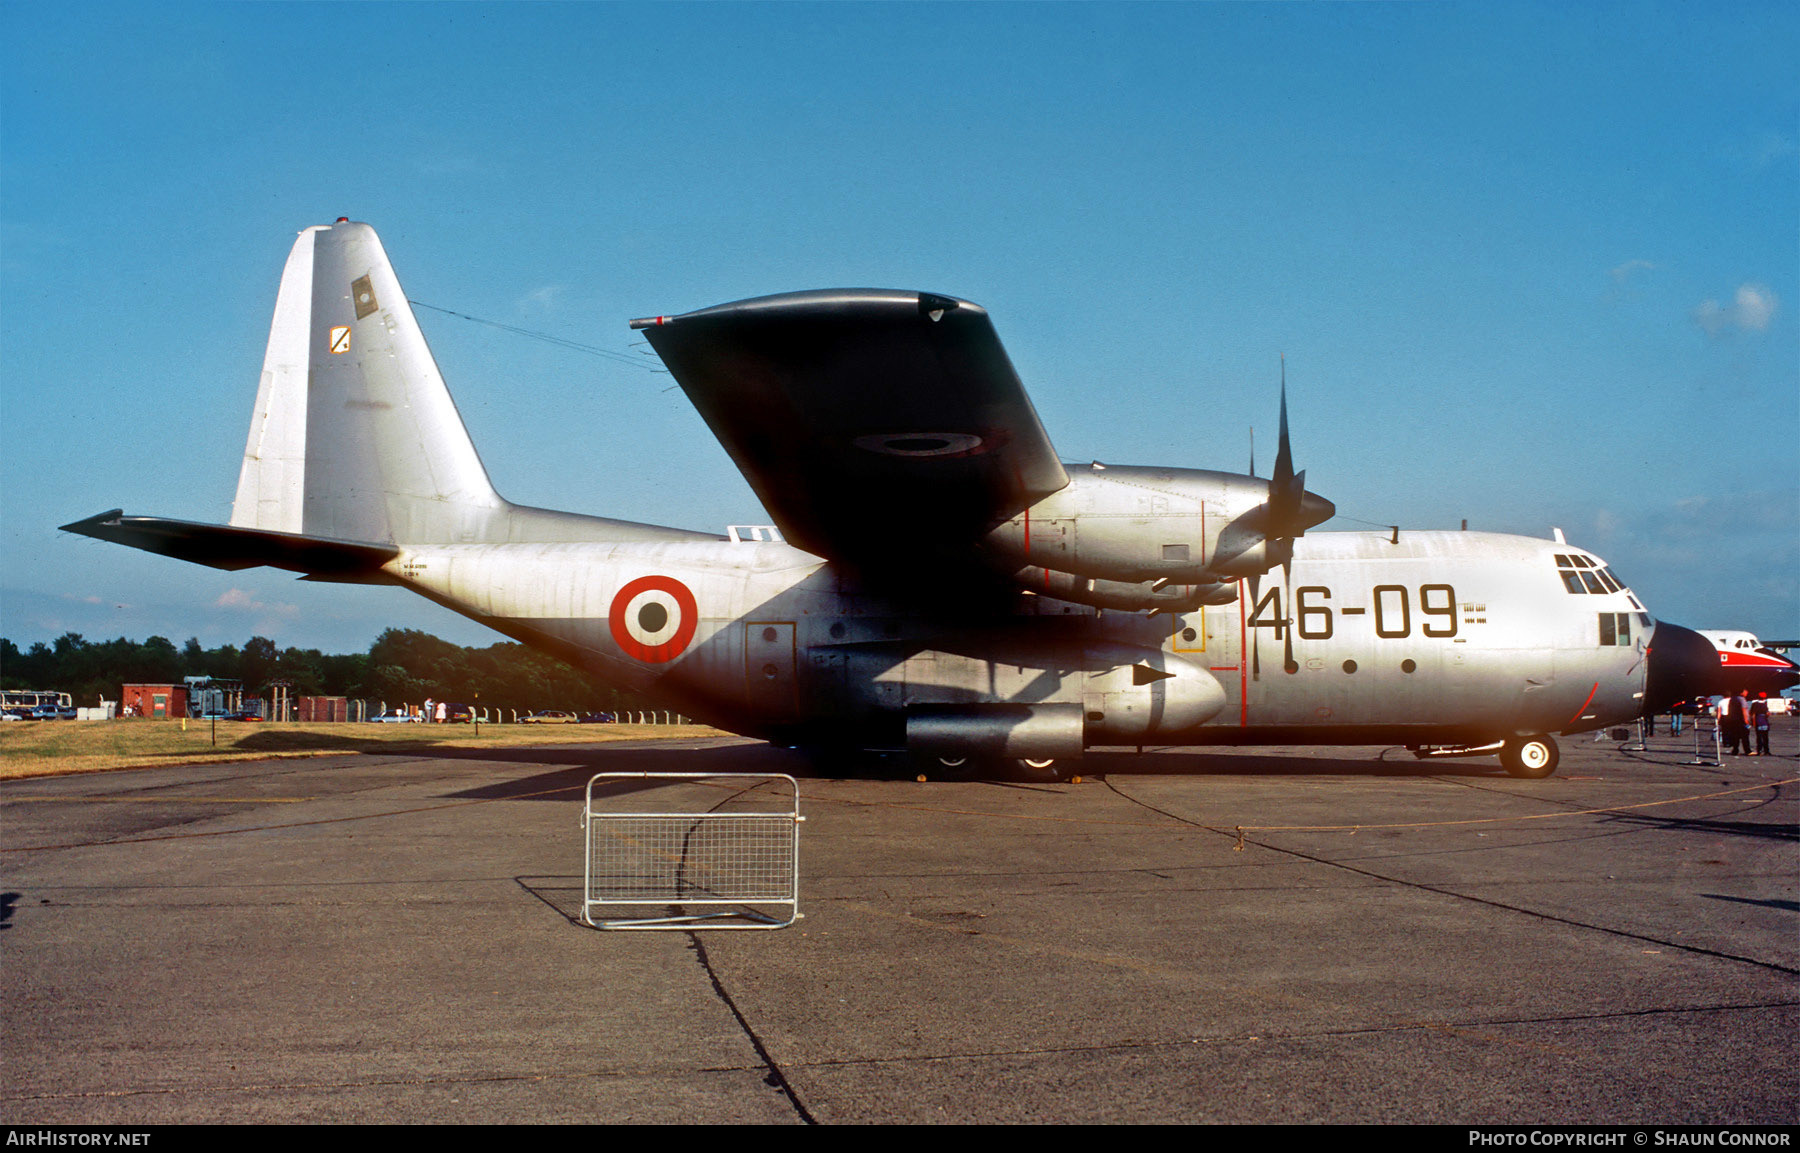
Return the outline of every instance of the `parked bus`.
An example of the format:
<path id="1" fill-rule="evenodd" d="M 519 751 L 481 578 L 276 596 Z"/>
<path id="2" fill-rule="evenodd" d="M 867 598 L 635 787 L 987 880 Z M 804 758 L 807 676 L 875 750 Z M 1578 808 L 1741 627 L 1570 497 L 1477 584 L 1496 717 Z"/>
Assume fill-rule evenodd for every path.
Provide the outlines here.
<path id="1" fill-rule="evenodd" d="M 63 692 L 40 690 L 0 690 L 0 712 L 19 719 L 33 719 L 34 711 L 54 709 L 57 716 L 75 717 L 74 708 L 70 694 Z"/>

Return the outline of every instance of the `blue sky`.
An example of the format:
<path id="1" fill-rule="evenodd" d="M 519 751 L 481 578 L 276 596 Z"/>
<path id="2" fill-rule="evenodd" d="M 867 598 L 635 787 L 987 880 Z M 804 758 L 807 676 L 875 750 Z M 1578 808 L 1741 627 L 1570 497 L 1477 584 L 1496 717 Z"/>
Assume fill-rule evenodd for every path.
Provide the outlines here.
<path id="1" fill-rule="evenodd" d="M 375 224 L 412 299 L 637 357 L 627 319 L 779 291 L 838 286 L 932 289 L 986 306 L 1064 459 L 1243 469 L 1254 425 L 1265 471 L 1273 457 L 1279 355 L 1286 353 L 1297 464 L 1342 513 L 1330 526 L 1470 527 L 1547 536 L 1554 525 L 1610 561 L 1659 617 L 1800 638 L 1800 18 L 1792 4 L 1083 5 L 51 4 L 0 3 L 0 632 L 25 645 L 65 633 L 360 649 L 390 624 L 483 644 L 495 635 L 401 591 L 310 585 L 269 570 L 223 574 L 55 532 L 56 525 L 107 509 L 221 522 L 228 517 L 279 273 L 296 230 L 343 215 Z M 515 501 L 698 528 L 764 519 L 747 486 L 667 376 L 422 310 L 419 317 L 497 487 Z"/>

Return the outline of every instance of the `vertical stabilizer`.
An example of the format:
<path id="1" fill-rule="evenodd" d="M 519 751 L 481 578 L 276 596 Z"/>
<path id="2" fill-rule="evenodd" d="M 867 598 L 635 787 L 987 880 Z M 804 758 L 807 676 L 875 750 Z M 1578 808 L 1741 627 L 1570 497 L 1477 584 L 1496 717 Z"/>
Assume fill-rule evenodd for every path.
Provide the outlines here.
<path id="1" fill-rule="evenodd" d="M 340 539 L 387 543 L 444 543 L 490 539 L 509 512 L 488 479 L 379 239 L 368 224 L 342 222 L 302 231 L 284 269 L 231 522 L 233 526 Z"/>

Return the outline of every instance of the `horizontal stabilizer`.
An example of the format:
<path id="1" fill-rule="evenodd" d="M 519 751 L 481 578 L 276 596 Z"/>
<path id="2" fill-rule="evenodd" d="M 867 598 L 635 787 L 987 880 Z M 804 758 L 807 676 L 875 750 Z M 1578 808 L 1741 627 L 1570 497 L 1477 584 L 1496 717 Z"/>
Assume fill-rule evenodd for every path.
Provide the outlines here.
<path id="1" fill-rule="evenodd" d="M 302 573 L 319 579 L 354 581 L 374 574 L 400 551 L 392 546 L 152 517 L 124 516 L 120 508 L 62 526 L 62 530 L 220 569 L 233 571 L 258 566 L 269 566 Z"/>

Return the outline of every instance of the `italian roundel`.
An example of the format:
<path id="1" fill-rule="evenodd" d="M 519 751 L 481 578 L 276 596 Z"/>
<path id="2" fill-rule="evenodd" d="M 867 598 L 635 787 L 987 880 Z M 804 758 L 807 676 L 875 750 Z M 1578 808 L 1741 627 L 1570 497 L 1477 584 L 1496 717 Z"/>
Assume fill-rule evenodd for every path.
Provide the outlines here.
<path id="1" fill-rule="evenodd" d="M 627 655 L 648 663 L 666 663 L 685 651 L 695 634 L 698 621 L 697 603 L 692 593 L 682 582 L 666 576 L 652 575 L 636 579 L 623 586 L 612 600 L 609 612 L 611 636 Z"/>

